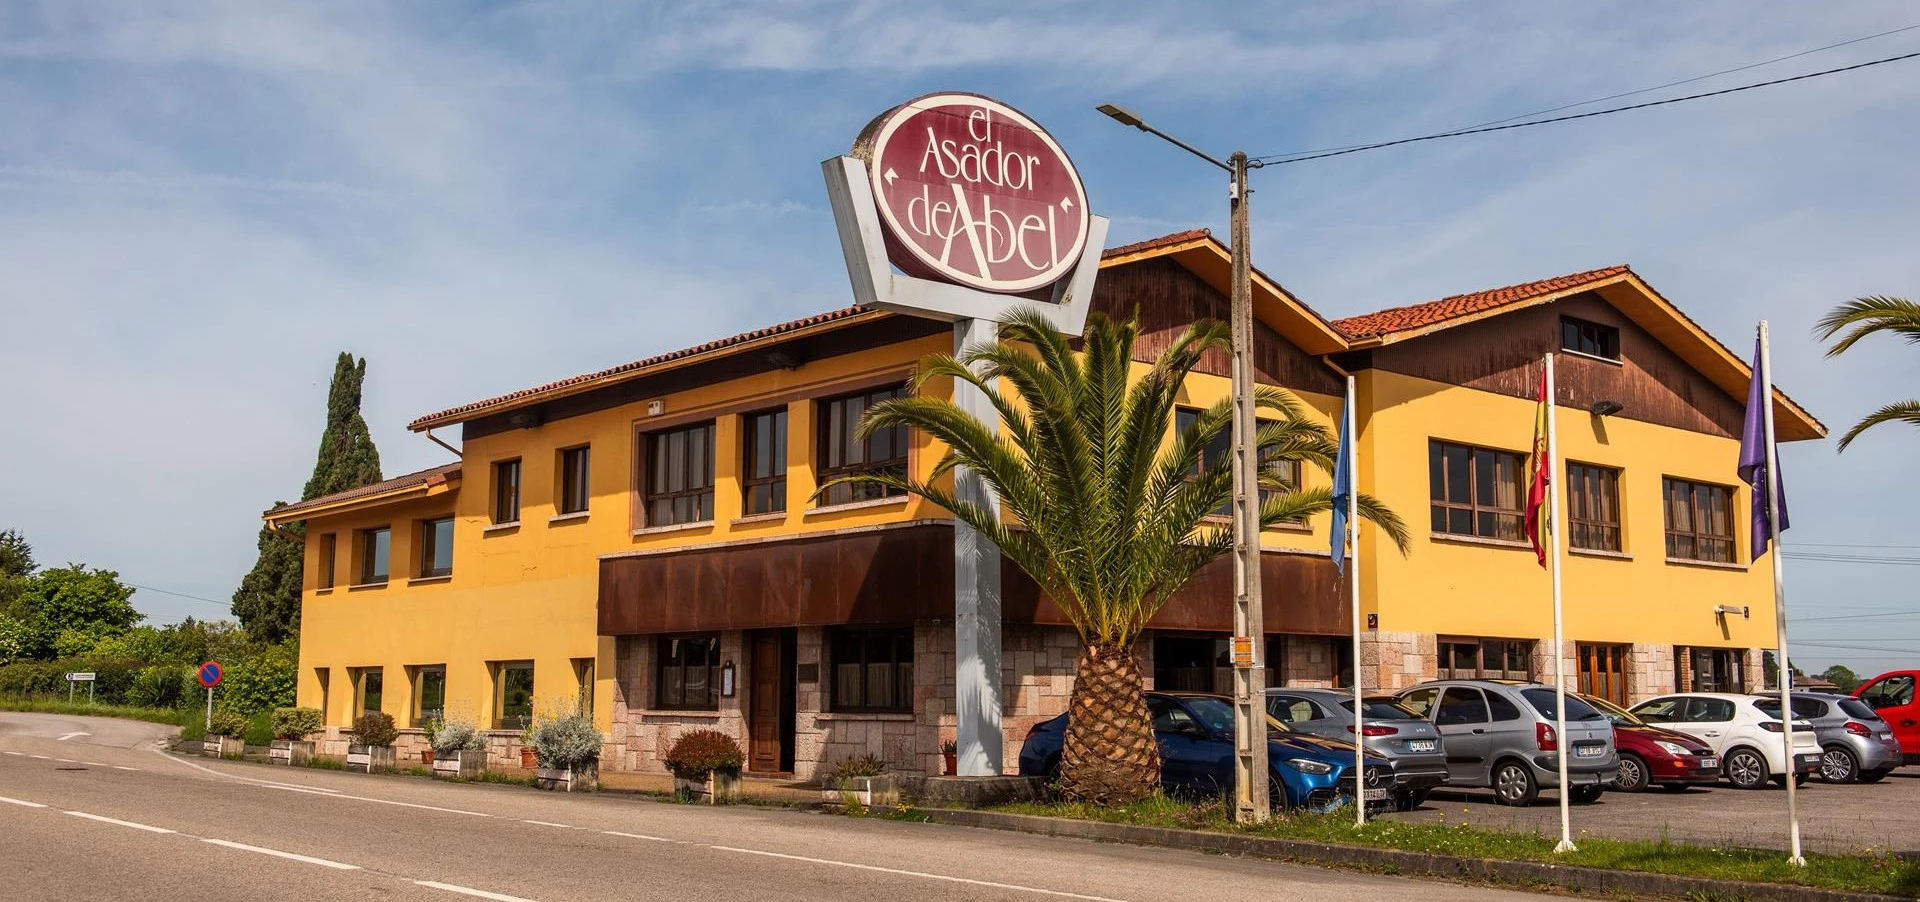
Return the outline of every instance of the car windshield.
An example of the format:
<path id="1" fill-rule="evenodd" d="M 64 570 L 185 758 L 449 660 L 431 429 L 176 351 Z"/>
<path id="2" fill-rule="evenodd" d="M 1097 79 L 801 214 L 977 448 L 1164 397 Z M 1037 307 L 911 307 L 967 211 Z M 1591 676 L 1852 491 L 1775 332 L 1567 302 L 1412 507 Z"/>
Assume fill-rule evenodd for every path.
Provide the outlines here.
<path id="1" fill-rule="evenodd" d="M 1545 718 L 1552 719 L 1556 717 L 1554 701 L 1556 696 L 1555 690 L 1541 687 L 1521 689 L 1520 694 Z M 1606 716 L 1575 696 L 1569 695 L 1567 699 L 1566 713 L 1567 719 L 1578 721 L 1607 719 Z"/>
<path id="2" fill-rule="evenodd" d="M 1184 700 L 1197 719 L 1210 730 L 1217 732 L 1231 732 L 1234 724 L 1234 712 L 1230 704 L 1220 699 L 1208 697 L 1189 697 Z"/>
<path id="3" fill-rule="evenodd" d="M 1817 700 L 1802 698 L 1793 698 L 1793 707 L 1796 720 L 1804 720 L 1823 716 L 1825 706 Z M 1755 707 L 1773 718 L 1779 719 L 1781 708 L 1778 698 L 1763 698 L 1755 701 Z"/>
<path id="4" fill-rule="evenodd" d="M 1631 726 L 1646 726 L 1645 722 L 1630 712 L 1604 699 L 1582 695 L 1579 700 L 1586 703 L 1600 712 L 1615 724 Z"/>
<path id="5" fill-rule="evenodd" d="M 1854 719 L 1870 722 L 1880 721 L 1879 717 L 1873 709 L 1864 703 L 1854 698 L 1842 698 L 1838 703 L 1841 710 Z"/>
<path id="6" fill-rule="evenodd" d="M 1372 699 L 1364 701 L 1363 716 L 1366 720 L 1375 721 L 1406 720 L 1425 720 L 1420 715 L 1396 703 Z M 1353 712 L 1355 704 L 1349 699 L 1341 702 L 1342 707 L 1349 713 Z"/>

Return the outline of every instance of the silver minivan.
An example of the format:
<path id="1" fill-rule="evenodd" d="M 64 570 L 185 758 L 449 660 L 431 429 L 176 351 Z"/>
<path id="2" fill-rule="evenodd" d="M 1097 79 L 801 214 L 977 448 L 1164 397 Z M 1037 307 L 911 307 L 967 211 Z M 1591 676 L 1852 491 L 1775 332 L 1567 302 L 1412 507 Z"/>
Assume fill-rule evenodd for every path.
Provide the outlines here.
<path id="1" fill-rule="evenodd" d="M 1555 735 L 1555 691 L 1552 686 L 1507 680 L 1447 680 L 1425 683 L 1401 693 L 1397 699 L 1404 706 L 1427 717 L 1440 731 L 1448 760 L 1449 787 L 1490 787 L 1501 804 L 1522 807 L 1532 804 L 1541 789 L 1558 788 L 1558 748 L 1568 748 L 1569 801 L 1585 804 L 1597 800 L 1617 775 L 1618 765 L 1611 720 L 1569 693 L 1566 702 L 1567 737 Z"/>

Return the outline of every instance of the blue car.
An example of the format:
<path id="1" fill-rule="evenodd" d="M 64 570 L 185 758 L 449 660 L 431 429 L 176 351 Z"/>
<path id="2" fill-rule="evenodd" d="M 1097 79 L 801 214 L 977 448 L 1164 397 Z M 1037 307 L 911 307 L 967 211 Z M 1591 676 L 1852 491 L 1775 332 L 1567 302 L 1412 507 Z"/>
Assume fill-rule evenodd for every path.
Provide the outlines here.
<path id="1" fill-rule="evenodd" d="M 1169 795 L 1229 795 L 1234 779 L 1234 708 L 1228 697 L 1201 694 L 1148 692 L 1146 697 L 1162 759 L 1162 786 Z M 1269 717 L 1269 789 L 1274 809 L 1324 811 L 1348 803 L 1354 795 L 1354 749 L 1351 744 L 1295 732 Z M 1036 725 L 1028 732 L 1019 757 L 1019 773 L 1024 776 L 1057 777 L 1067 723 L 1066 713 Z M 1391 767 L 1385 758 L 1367 754 L 1363 794 L 1369 807 L 1390 805 Z"/>

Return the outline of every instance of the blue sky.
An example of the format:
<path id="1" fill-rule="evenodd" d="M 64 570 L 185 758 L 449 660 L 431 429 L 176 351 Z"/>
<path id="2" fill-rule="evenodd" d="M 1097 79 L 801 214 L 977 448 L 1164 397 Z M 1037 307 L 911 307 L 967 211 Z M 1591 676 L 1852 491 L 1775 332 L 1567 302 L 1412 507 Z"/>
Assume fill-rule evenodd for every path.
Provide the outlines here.
<path id="1" fill-rule="evenodd" d="M 1225 222 L 1225 179 L 1201 163 L 1092 111 L 1109 100 L 1215 152 L 1275 153 L 1427 133 L 1686 78 L 1920 22 L 1911 4 L 1353 2 L 1306 4 L 982 3 L 916 11 L 898 3 L 653 4 L 604 2 L 263 4 L 248 0 L 0 1 L 0 380 L 11 387 L 0 436 L 0 526 L 25 529 L 43 564 L 73 560 L 118 569 L 129 582 L 221 601 L 215 605 L 143 590 L 134 601 L 154 619 L 217 615 L 253 558 L 258 511 L 297 494 L 311 467 L 333 356 L 342 348 L 370 358 L 365 411 L 390 475 L 444 462 L 447 454 L 403 426 L 426 412 L 845 304 L 849 295 L 818 171 L 880 110 L 929 90 L 966 89 L 1001 97 L 1048 126 L 1081 166 L 1093 207 L 1114 219 L 1113 243 Z M 1920 60 L 1698 103 L 1262 170 L 1255 176 L 1255 262 L 1330 317 L 1625 261 L 1736 350 L 1762 316 L 1776 324 L 1779 384 L 1838 428 L 1884 401 L 1920 394 L 1920 354 L 1885 340 L 1827 362 L 1808 332 L 1823 309 L 1861 294 L 1920 294 L 1915 212 L 1920 209 Z M 1837 458 L 1828 441 L 1786 448 L 1797 543 L 1908 545 L 1919 490 L 1902 478 L 1920 436 L 1891 426 Z M 1804 562 L 1788 569 L 1795 613 L 1810 617 L 1920 610 L 1902 567 Z M 1806 623 L 1794 638 L 1915 651 L 1803 649 L 1795 660 L 1875 671 L 1920 654 L 1920 617 Z M 1920 50 L 1916 30 L 1686 87 L 1704 90 Z"/>

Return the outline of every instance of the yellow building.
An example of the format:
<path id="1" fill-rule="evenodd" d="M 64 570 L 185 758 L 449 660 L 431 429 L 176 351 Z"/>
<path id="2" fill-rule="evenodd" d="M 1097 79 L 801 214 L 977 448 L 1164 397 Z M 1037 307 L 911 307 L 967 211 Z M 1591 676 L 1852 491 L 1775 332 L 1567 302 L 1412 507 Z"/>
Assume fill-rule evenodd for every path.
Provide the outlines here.
<path id="1" fill-rule="evenodd" d="M 922 500 L 847 488 L 813 499 L 826 478 L 866 469 L 929 473 L 944 450 L 920 435 L 884 433 L 856 442 L 850 432 L 866 405 L 900 392 L 917 360 L 953 347 L 948 323 L 852 307 L 429 415 L 410 424 L 418 432 L 460 427 L 460 462 L 267 512 L 269 524 L 307 524 L 299 703 L 322 708 L 334 736 L 362 710 L 387 710 L 406 728 L 436 716 L 486 727 L 498 763 L 517 763 L 520 731 L 532 718 L 582 705 L 608 734 L 602 767 L 658 772 L 665 747 L 680 730 L 713 726 L 742 738 L 750 770 L 810 776 L 823 763 L 870 751 L 905 769 L 938 771 L 940 742 L 954 735 L 952 520 Z M 1448 673 L 1551 676 L 1547 582 L 1515 525 L 1533 418 L 1531 390 L 1541 354 L 1563 348 L 1559 400 L 1576 552 L 1566 567 L 1567 655 L 1586 686 L 1619 697 L 1757 682 L 1758 651 L 1772 634 L 1770 570 L 1744 565 L 1745 496 L 1733 474 L 1748 369 L 1623 266 L 1330 323 L 1262 275 L 1254 280 L 1259 378 L 1292 390 L 1331 424 L 1340 412 L 1346 372 L 1358 376 L 1360 485 L 1406 516 L 1417 538 L 1406 558 L 1362 529 L 1363 679 L 1389 689 Z M 1334 574 L 1323 517 L 1306 528 L 1269 530 L 1263 541 L 1268 682 L 1336 686 L 1352 679 L 1347 585 Z M 1197 317 L 1226 318 L 1227 250 L 1202 230 L 1106 251 L 1094 307 L 1143 319 L 1143 360 Z M 1065 710 L 1078 645 L 1058 610 L 1010 564 L 1003 567 L 1004 757 L 1011 767 L 1027 726 Z M 1139 649 L 1143 668 L 1161 688 L 1224 689 L 1232 571 L 1220 562 L 1168 605 Z M 1218 353 L 1187 384 L 1187 401 L 1201 408 L 1229 392 L 1226 354 Z M 1823 428 L 1782 395 L 1775 401 L 1783 439 L 1818 437 Z M 403 755 L 417 751 L 417 728 L 404 735 Z"/>

